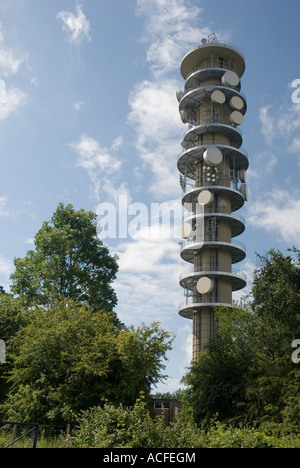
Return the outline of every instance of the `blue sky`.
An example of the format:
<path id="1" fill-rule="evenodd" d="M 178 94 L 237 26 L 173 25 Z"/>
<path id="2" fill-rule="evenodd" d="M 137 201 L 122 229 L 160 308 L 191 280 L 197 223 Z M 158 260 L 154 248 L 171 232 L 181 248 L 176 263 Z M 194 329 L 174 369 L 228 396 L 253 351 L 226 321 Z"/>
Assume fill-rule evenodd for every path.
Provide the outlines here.
<path id="1" fill-rule="evenodd" d="M 238 239 L 247 245 L 247 259 L 238 267 L 247 274 L 250 287 L 252 273 L 257 263 L 256 252 L 262 254 L 273 247 L 285 251 L 294 245 L 299 248 L 300 228 L 300 105 L 292 101 L 293 81 L 300 78 L 299 43 L 300 4 L 298 0 L 231 0 L 223 1 L 191 0 L 80 0 L 0 0 L 0 79 L 6 83 L 6 103 L 0 103 L 0 148 L 1 160 L 0 183 L 0 283 L 8 290 L 14 257 L 24 257 L 33 246 L 33 238 L 44 220 L 49 220 L 60 202 L 100 213 L 104 203 L 114 206 L 118 215 L 119 200 L 126 200 L 131 208 L 131 221 L 141 208 L 150 212 L 154 204 L 167 203 L 171 210 L 179 207 L 181 194 L 177 161 L 185 128 L 179 116 L 176 92 L 184 86 L 180 71 L 180 61 L 187 51 L 200 43 L 202 38 L 214 32 L 220 41 L 227 41 L 241 49 L 246 59 L 246 71 L 242 81 L 242 90 L 247 97 L 248 109 L 242 128 L 243 146 L 249 153 L 250 167 L 248 173 L 249 201 L 241 211 L 247 222 L 246 232 Z M 107 238 L 103 241 L 119 256 L 120 272 L 114 285 L 119 299 L 117 314 L 128 326 L 160 320 L 163 327 L 176 335 L 173 350 L 169 353 L 166 372 L 170 378 L 157 390 L 170 391 L 177 389 L 191 358 L 191 322 L 178 316 L 178 305 L 183 299 L 183 292 L 178 284 L 178 276 L 187 266 L 180 260 L 177 234 L 171 235 L 166 226 L 153 223 L 151 233 L 140 216 L 141 226 L 126 238 Z"/>

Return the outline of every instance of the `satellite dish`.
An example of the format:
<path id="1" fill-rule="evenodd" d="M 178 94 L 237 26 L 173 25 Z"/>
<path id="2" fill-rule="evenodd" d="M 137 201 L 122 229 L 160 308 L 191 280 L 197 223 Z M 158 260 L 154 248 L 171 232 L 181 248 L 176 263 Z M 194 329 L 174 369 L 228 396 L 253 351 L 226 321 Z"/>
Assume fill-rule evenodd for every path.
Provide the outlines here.
<path id="1" fill-rule="evenodd" d="M 183 110 L 181 112 L 180 110 L 180 115 L 183 122 L 183 123 L 187 123 L 188 121 L 188 115 L 187 111 Z"/>
<path id="2" fill-rule="evenodd" d="M 226 97 L 224 93 L 218 90 L 217 90 L 213 92 L 211 96 L 211 100 L 215 103 L 220 104 L 224 104 L 226 100 Z"/>
<path id="3" fill-rule="evenodd" d="M 226 71 L 224 75 L 222 77 L 222 83 L 226 86 L 230 86 L 235 87 L 239 85 L 240 81 L 239 77 L 238 76 L 235 72 L 231 71 Z"/>
<path id="4" fill-rule="evenodd" d="M 176 96 L 179 103 L 180 102 L 184 94 L 185 93 L 181 90 L 180 90 L 176 92 Z"/>
<path id="5" fill-rule="evenodd" d="M 180 231 L 180 235 L 183 239 L 187 239 L 187 238 L 191 237 L 192 229 L 192 227 L 190 223 L 185 223 L 181 226 Z"/>
<path id="6" fill-rule="evenodd" d="M 230 101 L 230 106 L 234 109 L 239 110 L 239 111 L 243 109 L 244 105 L 244 104 L 243 100 L 239 97 L 238 96 L 234 96 Z"/>
<path id="7" fill-rule="evenodd" d="M 239 169 L 239 177 L 241 182 L 244 183 L 246 182 L 246 171 L 245 169 L 241 169 L 240 171 Z"/>
<path id="8" fill-rule="evenodd" d="M 207 44 L 207 39 L 205 38 L 204 37 L 201 41 L 201 42 L 203 45 Z"/>
<path id="9" fill-rule="evenodd" d="M 213 195 L 210 191 L 206 190 L 203 190 L 199 195 L 197 199 L 197 202 L 201 205 L 208 205 L 212 203 L 213 199 Z"/>
<path id="10" fill-rule="evenodd" d="M 246 183 L 242 183 L 244 184 L 241 184 L 240 191 L 244 197 L 245 201 L 248 201 L 248 185 Z"/>
<path id="11" fill-rule="evenodd" d="M 238 111 L 234 111 L 230 116 L 230 119 L 233 124 L 240 125 L 244 122 L 244 118 L 242 114 Z"/>
<path id="12" fill-rule="evenodd" d="M 203 294 L 207 294 L 211 292 L 213 288 L 213 283 L 211 279 L 207 277 L 202 277 L 204 278 L 200 278 L 197 283 L 196 288 L 199 293 L 203 295 Z"/>
<path id="13" fill-rule="evenodd" d="M 223 156 L 221 151 L 218 148 L 214 147 L 210 147 L 212 148 L 208 148 L 204 153 L 203 157 L 206 164 L 212 167 L 215 166 L 219 165 L 223 160 Z"/>

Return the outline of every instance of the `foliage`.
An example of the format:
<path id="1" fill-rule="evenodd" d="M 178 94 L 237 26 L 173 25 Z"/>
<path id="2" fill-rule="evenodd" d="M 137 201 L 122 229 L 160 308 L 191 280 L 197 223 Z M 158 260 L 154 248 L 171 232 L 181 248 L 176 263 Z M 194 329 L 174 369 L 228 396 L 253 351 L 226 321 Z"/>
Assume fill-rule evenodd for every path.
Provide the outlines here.
<path id="1" fill-rule="evenodd" d="M 163 363 L 166 359 L 166 354 L 171 348 L 174 337 L 168 332 L 160 328 L 159 322 L 154 322 L 151 327 L 147 327 L 143 322 L 136 330 L 132 327 L 119 332 L 117 343 L 117 351 L 122 362 L 121 370 L 122 374 L 121 379 L 122 383 L 119 389 L 118 401 L 124 404 L 134 404 L 138 394 L 142 390 L 145 394 L 150 395 L 151 387 L 154 386 L 166 377 L 162 373 L 166 367 Z"/>
<path id="2" fill-rule="evenodd" d="M 143 395 L 137 400 L 134 406 L 130 408 L 116 407 L 108 403 L 102 408 L 98 407 L 94 408 L 87 412 L 83 413 L 79 420 L 79 429 L 72 438 L 72 447 L 77 448 L 153 448 L 186 447 L 190 446 L 191 441 L 198 431 L 196 427 L 191 428 L 184 424 L 178 424 L 175 430 L 175 426 L 166 427 L 164 421 L 163 417 L 152 418 Z"/>
<path id="3" fill-rule="evenodd" d="M 162 417 L 152 418 L 142 395 L 132 408 L 116 407 L 106 402 L 103 408 L 95 407 L 81 415 L 78 422 L 78 428 L 70 439 L 72 448 L 161 448 L 165 449 L 178 448 L 285 448 L 300 447 L 300 439 L 295 437 L 279 437 L 273 436 L 263 431 L 259 431 L 254 429 L 227 427 L 218 422 L 211 421 L 207 430 L 198 427 L 180 415 L 177 420 L 166 427 Z"/>
<path id="4" fill-rule="evenodd" d="M 120 403 L 131 404 L 142 390 L 150 391 L 149 387 L 165 378 L 160 374 L 163 367 L 162 360 L 172 341 L 169 334 L 160 329 L 156 322 L 149 327 L 143 326 L 136 330 L 118 329 L 111 314 L 104 311 L 95 314 L 91 309 L 69 301 L 68 305 L 61 303 L 48 309 L 39 307 L 28 318 L 28 322 L 11 341 L 8 351 L 12 365 L 9 375 L 10 391 L 2 409 L 10 420 L 48 422 L 55 424 L 74 421 L 75 417 L 80 411 L 100 404 L 103 398 Z"/>
<path id="5" fill-rule="evenodd" d="M 12 295 L 0 292 L 0 338 L 8 344 L 10 339 L 17 334 L 25 322 L 25 317 L 23 313 L 24 311 L 21 304 L 19 300 L 13 297 Z"/>
<path id="6" fill-rule="evenodd" d="M 172 392 L 166 392 L 160 393 L 162 392 L 156 392 L 152 397 L 152 398 L 163 399 L 173 399 L 179 401 L 183 401 L 184 399 L 185 390 L 183 389 L 179 389 Z"/>
<path id="7" fill-rule="evenodd" d="M 21 305 L 19 300 L 14 298 L 13 296 L 5 293 L 2 288 L 2 292 L 0 289 L 0 339 L 4 341 L 7 347 L 9 345 L 10 341 L 18 332 L 25 323 L 26 322 Z M 6 397 L 9 390 L 9 387 L 6 380 L 6 374 L 11 365 L 9 362 L 8 357 L 5 365 L 0 365 L 0 404 L 4 401 Z M 1 417 L 1 410 L 0 412 L 0 419 Z"/>
<path id="8" fill-rule="evenodd" d="M 299 312 L 300 283 L 299 252 L 293 249 L 296 259 L 271 250 L 266 256 L 260 258 L 262 267 L 256 271 L 252 293 L 254 301 L 244 307 L 236 307 L 232 309 L 218 309 L 216 313 L 218 321 L 218 336 L 210 342 L 207 353 L 201 354 L 197 363 L 192 366 L 185 379 L 189 387 L 189 400 L 197 424 L 209 425 L 209 421 L 218 413 L 218 420 L 225 424 L 237 427 L 241 424 L 264 428 L 282 434 L 299 432 L 299 409 L 300 371 L 291 360 L 293 340 L 300 337 Z"/>
<path id="9" fill-rule="evenodd" d="M 261 264 L 259 269 L 255 272 L 252 292 L 254 298 L 252 306 L 258 316 L 267 317 L 284 327 L 284 333 L 289 340 L 295 336 L 300 336 L 300 267 L 300 251 L 293 249 L 294 256 L 286 255 L 279 251 L 272 249 L 264 256 L 259 256 Z"/>
<path id="10" fill-rule="evenodd" d="M 24 259 L 15 259 L 15 271 L 12 275 L 12 291 L 21 298 L 26 306 L 41 305 L 50 306 L 59 301 L 67 301 L 71 299 L 80 304 L 86 305 L 98 310 L 112 311 L 117 301 L 116 295 L 111 287 L 111 283 L 115 278 L 118 270 L 117 259 L 109 254 L 108 250 L 97 237 L 96 215 L 90 211 L 86 212 L 83 210 L 75 211 L 72 205 L 59 204 L 52 217 L 50 222 L 44 222 L 42 227 L 35 236 L 35 249 L 28 252 Z"/>

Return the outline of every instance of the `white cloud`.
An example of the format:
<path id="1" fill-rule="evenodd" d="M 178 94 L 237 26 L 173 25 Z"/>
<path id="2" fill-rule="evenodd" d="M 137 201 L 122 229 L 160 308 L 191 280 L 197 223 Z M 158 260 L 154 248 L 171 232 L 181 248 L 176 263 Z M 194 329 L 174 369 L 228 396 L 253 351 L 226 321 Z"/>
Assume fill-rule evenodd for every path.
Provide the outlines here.
<path id="1" fill-rule="evenodd" d="M 175 91 L 178 87 L 178 83 L 171 79 L 160 82 L 155 82 L 145 81 L 137 85 L 130 96 L 129 102 L 131 109 L 128 119 L 129 123 L 135 128 L 136 134 L 136 139 L 135 143 L 139 156 L 150 169 L 153 175 L 149 190 L 156 199 L 163 199 L 179 195 L 179 190 L 178 175 L 176 171 L 176 159 L 180 149 L 180 140 L 184 127 L 180 119 L 178 109 L 178 103 L 175 96 Z"/>
<path id="2" fill-rule="evenodd" d="M 17 51 L 12 48 L 7 46 L 5 43 L 2 25 L 0 21 L 0 78 L 1 76 L 0 85 L 0 120 L 4 120 L 8 118 L 12 112 L 16 111 L 27 102 L 27 94 L 20 90 L 14 86 L 9 86 L 7 80 L 12 76 L 18 73 L 21 65 L 27 60 L 27 53 Z"/>
<path id="3" fill-rule="evenodd" d="M 15 87 L 10 87 L 10 88 L 6 90 L 5 102 L 1 103 L 0 104 L 0 120 L 4 120 L 8 118 L 9 117 L 11 113 L 15 112 L 25 105 L 27 101 L 27 94 Z"/>
<path id="4" fill-rule="evenodd" d="M 179 117 L 178 104 L 175 95 L 178 85 L 178 81 L 169 79 L 162 82 L 157 82 L 145 81 L 138 84 L 130 95 L 129 102 L 131 109 L 128 119 L 130 123 L 134 125 L 137 130 L 137 147 L 143 148 L 145 144 L 149 144 L 154 142 L 159 144 L 169 140 L 176 131 L 177 135 L 177 144 L 179 144 L 178 133 L 182 130 L 183 125 Z"/>
<path id="5" fill-rule="evenodd" d="M 287 151 L 294 152 L 297 147 L 297 141 L 296 134 L 293 140 L 293 135 L 296 131 L 298 134 L 300 127 L 300 104 L 293 103 L 289 100 L 281 103 L 270 105 L 263 107 L 259 110 L 259 117 L 261 124 L 261 131 L 265 138 L 265 141 L 269 144 L 273 144 L 279 140 L 284 143 Z"/>
<path id="6" fill-rule="evenodd" d="M 145 19 L 145 33 L 143 40 L 147 45 L 146 58 L 153 76 L 153 80 L 146 80 L 137 84 L 130 94 L 129 103 L 131 109 L 128 118 L 129 123 L 133 126 L 136 132 L 136 146 L 139 156 L 143 162 L 143 166 L 150 169 L 152 174 L 148 190 L 156 200 L 166 199 L 180 196 L 179 181 L 179 175 L 176 171 L 176 162 L 177 156 L 181 149 L 180 142 L 185 129 L 179 115 L 178 104 L 175 92 L 183 86 L 183 82 L 171 76 L 172 71 L 178 75 L 179 65 L 184 54 L 192 47 L 211 32 L 207 27 L 199 28 L 201 9 L 183 0 L 136 0 L 136 12 Z"/>
<path id="7" fill-rule="evenodd" d="M 100 193 L 101 189 L 114 196 L 115 193 L 112 187 L 112 178 L 118 174 L 123 163 L 112 154 L 120 147 L 121 139 L 119 138 L 114 141 L 111 148 L 101 147 L 98 141 L 93 138 L 83 134 L 78 141 L 74 142 L 69 146 L 78 154 L 77 166 L 86 170 L 93 184 L 93 195 L 98 201 L 100 198 Z M 107 176 L 111 177 L 108 184 Z"/>
<path id="8" fill-rule="evenodd" d="M 254 226 L 265 230 L 279 237 L 279 239 L 295 245 L 299 244 L 300 232 L 300 219 L 299 215 L 300 209 L 300 194 L 298 190 L 293 193 L 283 190 L 274 190 L 265 198 L 259 198 L 249 206 L 248 222 Z"/>
<path id="9" fill-rule="evenodd" d="M 250 168 L 247 172 L 248 178 L 252 177 L 256 179 L 263 178 L 272 173 L 274 168 L 278 164 L 278 160 L 274 153 L 267 151 L 262 151 L 262 152 L 255 154 L 252 159 Z"/>
<path id="10" fill-rule="evenodd" d="M 0 217 L 4 217 L 9 215 L 9 212 L 6 207 L 7 199 L 6 197 L 0 197 Z"/>
<path id="11" fill-rule="evenodd" d="M 81 108 L 84 106 L 85 102 L 83 101 L 77 101 L 73 103 L 73 106 L 77 112 L 80 112 Z"/>
<path id="12" fill-rule="evenodd" d="M 179 246 L 177 241 L 171 238 L 161 239 L 148 237 L 148 231 L 146 228 L 140 232 L 137 232 L 133 240 L 124 242 L 118 246 L 115 252 L 120 257 L 118 262 L 120 268 L 115 286 L 118 297 L 118 314 L 125 323 L 139 322 L 142 315 L 151 321 L 155 320 L 166 321 L 177 315 L 178 311 L 178 305 L 182 298 L 182 292 L 178 282 L 178 278 L 183 266 L 180 261 L 179 252 Z"/>
<path id="13" fill-rule="evenodd" d="M 25 238 L 24 241 L 26 244 L 33 245 L 35 244 L 35 239 L 33 238 Z"/>
<path id="14" fill-rule="evenodd" d="M 71 145 L 80 156 L 78 163 L 78 165 L 89 171 L 101 170 L 99 172 L 107 172 L 108 174 L 112 173 L 120 168 L 121 162 L 117 160 L 111 155 L 106 147 L 101 147 L 99 143 L 93 138 L 86 135 L 82 135 L 79 141 Z"/>
<path id="15" fill-rule="evenodd" d="M 27 54 L 23 52 L 18 52 L 12 48 L 5 45 L 3 30 L 1 22 L 0 23 L 0 74 L 1 78 L 7 78 L 13 75 L 17 74 L 21 65 L 27 58 Z"/>
<path id="16" fill-rule="evenodd" d="M 262 107 L 259 111 L 259 119 L 261 123 L 261 131 L 265 139 L 268 143 L 271 143 L 273 138 L 274 138 L 274 120 L 272 116 L 270 114 L 270 110 L 271 106 L 264 106 L 266 107 Z"/>
<path id="17" fill-rule="evenodd" d="M 90 30 L 90 23 L 84 13 L 83 13 L 81 5 L 77 4 L 76 7 L 76 13 L 62 11 L 57 14 L 57 19 L 61 20 L 63 24 L 62 26 L 63 30 L 68 33 L 68 42 L 75 45 L 79 45 L 86 41 L 88 42 L 91 41 Z"/>
<path id="18" fill-rule="evenodd" d="M 149 47 L 147 53 L 147 61 L 151 63 L 151 69 L 154 73 L 155 77 L 158 78 L 171 71 L 177 69 L 184 53 L 191 47 L 200 42 L 201 38 L 208 35 L 211 31 L 206 27 L 199 29 L 198 24 L 200 20 L 201 9 L 194 5 L 190 5 L 184 0 L 137 0 L 137 13 L 146 18 L 146 34 L 145 41 L 149 42 Z"/>

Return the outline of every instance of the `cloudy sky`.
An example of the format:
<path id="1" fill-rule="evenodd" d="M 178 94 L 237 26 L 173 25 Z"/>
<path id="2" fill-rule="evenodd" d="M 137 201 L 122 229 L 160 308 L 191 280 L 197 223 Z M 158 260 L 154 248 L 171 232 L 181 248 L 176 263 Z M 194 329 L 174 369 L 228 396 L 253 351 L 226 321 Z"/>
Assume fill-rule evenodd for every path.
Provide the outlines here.
<path id="1" fill-rule="evenodd" d="M 179 116 L 176 91 L 184 87 L 179 65 L 184 54 L 210 33 L 242 50 L 246 59 L 246 72 L 242 81 L 242 90 L 247 97 L 248 111 L 242 128 L 243 146 L 251 157 L 248 178 L 250 199 L 240 213 L 247 219 L 247 231 L 238 239 L 247 245 L 247 259 L 238 267 L 247 274 L 251 286 L 251 274 L 257 263 L 256 252 L 262 254 L 273 247 L 285 251 L 293 246 L 299 247 L 300 231 L 300 66 L 298 46 L 300 42 L 300 4 L 298 0 L 214 0 L 0 0 L 0 148 L 1 160 L 0 183 L 0 283 L 8 290 L 14 257 L 24 257 L 33 246 L 33 238 L 44 220 L 49 220 L 60 202 L 96 212 L 100 221 L 106 220 L 102 235 L 111 252 L 119 254 L 120 273 L 114 285 L 119 299 L 117 314 L 128 326 L 160 320 L 163 327 L 177 335 L 165 369 L 170 378 L 157 390 L 172 391 L 179 388 L 179 380 L 185 373 L 191 358 L 191 322 L 178 316 L 178 306 L 184 295 L 178 284 L 178 276 L 186 267 L 180 259 L 176 219 L 158 218 L 157 213 L 163 206 L 165 214 L 179 212 L 181 193 L 177 161 L 185 128 Z"/>

